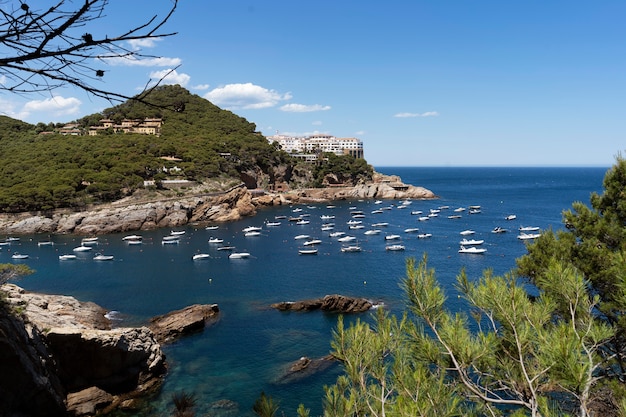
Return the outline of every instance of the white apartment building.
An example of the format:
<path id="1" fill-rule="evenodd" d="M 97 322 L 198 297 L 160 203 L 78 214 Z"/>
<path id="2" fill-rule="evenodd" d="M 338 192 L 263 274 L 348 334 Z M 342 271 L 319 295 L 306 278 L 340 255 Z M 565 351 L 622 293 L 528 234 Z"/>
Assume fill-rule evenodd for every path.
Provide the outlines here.
<path id="1" fill-rule="evenodd" d="M 337 138 L 331 135 L 321 134 L 317 134 L 305 137 L 294 137 L 279 134 L 266 137 L 270 143 L 277 142 L 283 150 L 290 154 L 295 155 L 305 154 L 310 156 L 319 152 L 326 152 L 341 155 L 349 154 L 357 158 L 363 158 L 364 156 L 362 141 L 356 138 Z M 310 160 L 310 158 L 304 158 Z"/>

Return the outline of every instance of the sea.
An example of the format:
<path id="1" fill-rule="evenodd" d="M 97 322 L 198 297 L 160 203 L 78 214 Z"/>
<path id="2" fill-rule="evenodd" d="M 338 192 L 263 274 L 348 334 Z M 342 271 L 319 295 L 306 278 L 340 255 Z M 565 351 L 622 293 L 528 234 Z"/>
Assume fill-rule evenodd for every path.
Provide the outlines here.
<path id="1" fill-rule="evenodd" d="M 447 309 L 463 310 L 454 288 L 456 276 L 464 269 L 470 279 L 478 279 L 488 268 L 498 276 L 515 268 L 515 260 L 526 252 L 526 241 L 518 239 L 520 226 L 533 226 L 543 230 L 563 228 L 562 215 L 577 200 L 589 205 L 591 192 L 603 193 L 602 181 L 609 167 L 375 167 L 381 173 L 400 176 L 404 182 L 429 189 L 439 197 L 434 200 L 364 200 L 338 201 L 327 204 L 302 204 L 263 209 L 254 216 L 207 230 L 206 224 L 193 224 L 174 230 L 182 233 L 179 244 L 162 244 L 162 238 L 173 231 L 169 229 L 139 232 L 144 237 L 142 245 L 127 245 L 124 234 L 102 235 L 91 252 L 79 253 L 77 260 L 61 261 L 57 257 L 80 245 L 81 235 L 25 235 L 0 250 L 0 262 L 24 262 L 37 272 L 15 283 L 28 290 L 73 296 L 82 301 L 92 301 L 107 309 L 116 326 L 141 326 L 151 317 L 194 304 L 219 304 L 220 320 L 214 325 L 163 347 L 169 366 L 162 389 L 146 409 L 129 415 L 166 416 L 173 412 L 172 395 L 184 392 L 195 396 L 197 416 L 253 416 L 252 406 L 262 392 L 277 402 L 285 415 L 295 415 L 300 402 L 310 409 L 312 416 L 322 415 L 323 386 L 333 384 L 342 370 L 338 364 L 300 379 L 284 379 L 286 369 L 301 357 L 322 358 L 330 352 L 330 343 L 338 315 L 324 312 L 280 312 L 269 307 L 272 303 L 318 298 L 331 293 L 366 298 L 382 304 L 394 314 L 401 314 L 407 307 L 400 285 L 409 256 L 419 260 L 425 254 L 448 295 Z M 469 238 L 484 240 L 485 254 L 458 254 L 461 230 L 474 230 Z M 354 236 L 362 252 L 344 253 L 338 238 L 328 236 L 334 230 Z M 303 240 L 293 239 L 302 234 L 321 240 L 317 255 L 299 255 Z M 207 240 L 217 237 L 240 252 L 250 253 L 247 259 L 233 259 Z M 386 236 L 395 234 L 401 237 L 393 242 L 404 245 L 405 251 L 388 251 Z M 361 229 L 348 228 L 354 212 L 363 212 Z M 346 316 L 346 320 L 371 320 L 373 311 Z M 250 226 L 262 227 L 260 236 L 245 237 L 243 229 Z M 110 261 L 93 261 L 95 251 L 115 258 Z M 28 260 L 11 260 L 13 251 L 29 255 Z M 288 218 L 301 215 L 309 224 L 297 224 Z M 193 262 L 193 254 L 208 253 L 210 258 Z M 380 229 L 379 235 L 364 235 L 365 230 Z M 321 231 L 322 224 L 334 223 L 334 229 Z M 491 233 L 496 226 L 508 230 L 504 233 Z M 470 214 L 470 206 L 480 206 L 476 213 Z M 38 245 L 50 239 L 55 245 Z M 267 221 L 281 224 L 267 227 Z M 439 212 L 429 218 L 432 209 Z"/>

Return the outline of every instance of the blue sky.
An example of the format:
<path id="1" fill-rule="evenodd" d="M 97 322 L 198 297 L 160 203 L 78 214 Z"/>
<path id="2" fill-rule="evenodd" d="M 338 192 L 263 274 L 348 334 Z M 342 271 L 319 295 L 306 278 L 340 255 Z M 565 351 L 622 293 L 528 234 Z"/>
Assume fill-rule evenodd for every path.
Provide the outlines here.
<path id="1" fill-rule="evenodd" d="M 626 3 L 622 0 L 590 1 L 452 1 L 394 0 L 383 2 L 361 1 L 201 1 L 181 0 L 177 10 L 164 29 L 179 34 L 140 46 L 144 52 L 163 59 L 106 66 L 102 87 L 132 95 L 163 71 L 179 66 L 165 82 L 179 85 L 253 122 L 264 135 L 328 133 L 340 137 L 358 137 L 364 142 L 366 159 L 375 166 L 458 166 L 613 165 L 616 155 L 626 148 Z M 101 110 L 111 104 L 71 89 L 60 89 L 47 95 L 15 96 L 0 94 L 0 113 L 31 122 L 69 121 Z M 115 33 L 155 14 L 163 14 L 170 0 L 110 0 L 106 18 L 89 26 L 91 33 Z"/>

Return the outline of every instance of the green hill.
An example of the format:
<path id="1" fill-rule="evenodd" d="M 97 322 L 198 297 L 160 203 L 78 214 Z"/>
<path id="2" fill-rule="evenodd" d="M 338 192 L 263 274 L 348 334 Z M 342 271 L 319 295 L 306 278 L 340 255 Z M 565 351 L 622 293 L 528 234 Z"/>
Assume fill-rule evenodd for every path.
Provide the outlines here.
<path id="1" fill-rule="evenodd" d="M 305 177 L 309 186 L 321 183 L 320 176 L 336 169 L 352 178 L 371 176 L 371 168 L 362 160 L 356 161 L 350 158 L 331 158 L 327 164 L 300 166 L 289 155 L 270 144 L 256 129 L 255 125 L 229 111 L 224 110 L 178 86 L 163 86 L 156 89 L 145 99 L 146 103 L 130 101 L 76 121 L 85 132 L 103 119 L 110 119 L 116 122 L 126 119 L 160 118 L 163 122 L 160 136 L 132 133 L 116 133 L 109 129 L 102 130 L 97 136 L 82 135 L 74 136 L 51 132 L 41 132 L 46 126 L 42 124 L 32 125 L 0 115 L 0 211 L 15 212 L 52 209 L 66 207 L 81 208 L 88 204 L 108 202 L 130 195 L 144 187 L 144 180 L 155 180 L 158 186 L 164 179 L 185 179 L 203 183 L 210 179 L 225 184 L 245 181 L 248 186 L 264 186 L 276 181 L 302 185 Z M 297 178 L 297 172 L 308 174 Z"/>

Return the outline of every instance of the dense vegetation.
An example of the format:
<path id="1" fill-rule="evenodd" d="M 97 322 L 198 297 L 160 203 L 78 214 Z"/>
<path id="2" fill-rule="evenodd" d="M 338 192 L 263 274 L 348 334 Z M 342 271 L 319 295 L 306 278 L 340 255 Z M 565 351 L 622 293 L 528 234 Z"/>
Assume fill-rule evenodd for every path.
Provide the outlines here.
<path id="1" fill-rule="evenodd" d="M 197 181 L 220 177 L 240 180 L 242 172 L 260 172 L 272 177 L 274 167 L 285 164 L 290 166 L 296 164 L 289 155 L 271 144 L 256 130 L 256 126 L 231 112 L 222 109 L 178 86 L 164 86 L 156 89 L 141 101 L 129 101 L 96 114 L 86 116 L 76 121 L 83 129 L 99 124 L 101 119 L 108 118 L 118 122 L 124 119 L 161 118 L 163 123 L 161 136 L 123 133 L 105 132 L 97 136 L 67 136 L 56 133 L 46 134 L 41 132 L 61 127 L 42 124 L 32 125 L 5 117 L 0 117 L 0 211 L 15 212 L 71 207 L 81 208 L 87 204 L 111 201 L 130 194 L 142 186 L 144 180 L 161 180 L 173 177 Z M 351 160 L 344 164 L 349 175 L 361 175 L 358 170 L 368 165 L 363 161 L 358 166 Z M 343 169 L 342 163 L 332 162 L 335 167 Z M 309 169 L 322 170 L 323 164 Z M 161 157 L 172 157 L 176 160 L 166 160 Z"/>

